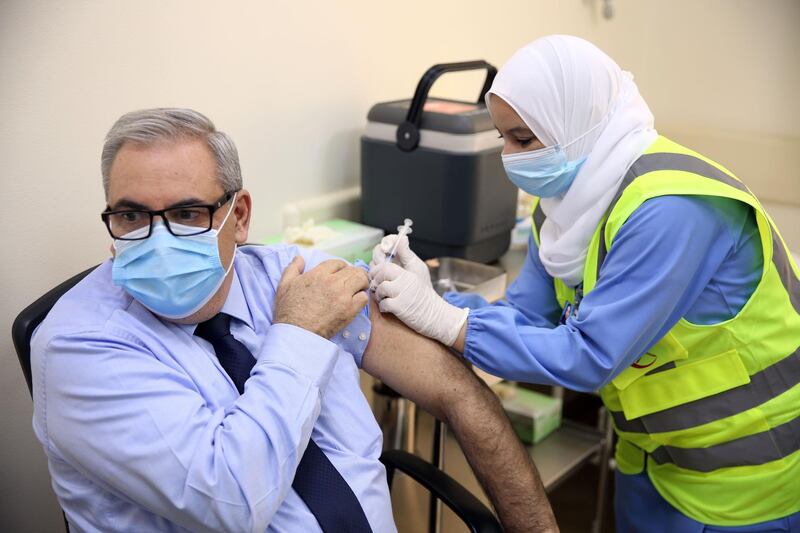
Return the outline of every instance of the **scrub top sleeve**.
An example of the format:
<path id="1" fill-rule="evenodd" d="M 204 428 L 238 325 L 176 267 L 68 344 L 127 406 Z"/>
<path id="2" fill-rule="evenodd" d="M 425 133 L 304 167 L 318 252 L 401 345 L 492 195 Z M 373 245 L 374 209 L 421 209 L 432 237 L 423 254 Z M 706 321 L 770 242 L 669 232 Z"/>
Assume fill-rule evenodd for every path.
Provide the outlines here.
<path id="1" fill-rule="evenodd" d="M 455 306 L 463 308 L 467 307 L 471 309 L 476 309 L 484 307 L 490 304 L 483 298 L 483 297 L 477 294 L 469 293 L 447 292 L 443 294 L 443 298 L 449 303 Z"/>
<path id="2" fill-rule="evenodd" d="M 553 279 L 546 271 L 539 257 L 539 248 L 532 234 L 529 239 L 527 254 L 517 277 L 507 289 L 506 300 L 498 305 L 511 307 L 523 314 L 533 323 L 539 324 L 543 327 L 555 327 L 558 323 L 561 314 L 561 310 L 555 296 Z"/>
<path id="3" fill-rule="evenodd" d="M 717 214 L 712 204 L 700 197 L 664 196 L 647 201 L 633 213 L 619 231 L 602 267 L 597 286 L 583 299 L 577 316 L 556 327 L 544 327 L 521 310 L 526 305 L 525 298 L 530 298 L 533 306 L 541 305 L 534 290 L 515 293 L 510 306 L 491 306 L 471 311 L 468 319 L 464 356 L 482 369 L 503 378 L 534 383 L 561 385 L 575 390 L 590 391 L 598 389 L 639 358 L 685 314 L 735 245 L 722 217 Z"/>
<path id="4" fill-rule="evenodd" d="M 538 248 L 531 234 L 527 252 L 519 273 L 507 290 L 504 299 L 493 304 L 498 307 L 509 307 L 515 309 L 526 316 L 531 322 L 544 327 L 556 327 L 561 311 L 555 298 L 553 280 L 547 273 L 538 256 Z M 447 302 L 458 307 L 467 307 L 472 310 L 482 308 L 490 305 L 484 298 L 476 294 L 452 292 L 446 292 L 443 296 Z"/>

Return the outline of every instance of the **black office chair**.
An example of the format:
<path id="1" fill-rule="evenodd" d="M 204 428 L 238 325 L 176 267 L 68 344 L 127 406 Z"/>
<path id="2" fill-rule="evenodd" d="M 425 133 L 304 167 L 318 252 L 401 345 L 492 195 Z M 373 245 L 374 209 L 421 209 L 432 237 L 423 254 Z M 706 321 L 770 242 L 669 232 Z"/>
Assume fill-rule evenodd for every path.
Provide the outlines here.
<path id="1" fill-rule="evenodd" d="M 447 474 L 416 456 L 401 450 L 386 450 L 379 458 L 386 468 L 389 486 L 391 487 L 395 471 L 401 471 L 423 486 L 452 510 L 473 533 L 502 533 L 502 528 L 493 513 L 471 493 Z M 28 388 L 32 392 L 30 353 L 30 340 L 35 329 L 44 319 L 59 298 L 79 282 L 96 267 L 92 267 L 68 279 L 46 293 L 19 313 L 12 326 L 12 338 Z M 65 516 L 65 524 L 68 532 L 69 526 Z"/>

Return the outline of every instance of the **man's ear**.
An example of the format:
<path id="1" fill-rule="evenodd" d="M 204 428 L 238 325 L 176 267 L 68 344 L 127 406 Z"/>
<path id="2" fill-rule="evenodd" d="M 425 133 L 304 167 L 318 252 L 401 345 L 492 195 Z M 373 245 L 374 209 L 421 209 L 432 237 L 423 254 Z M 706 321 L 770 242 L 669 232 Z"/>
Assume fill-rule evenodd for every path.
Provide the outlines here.
<path id="1" fill-rule="evenodd" d="M 250 194 L 246 189 L 242 189 L 237 195 L 233 213 L 236 221 L 234 232 L 234 236 L 236 244 L 243 244 L 247 241 L 252 209 L 252 200 Z"/>

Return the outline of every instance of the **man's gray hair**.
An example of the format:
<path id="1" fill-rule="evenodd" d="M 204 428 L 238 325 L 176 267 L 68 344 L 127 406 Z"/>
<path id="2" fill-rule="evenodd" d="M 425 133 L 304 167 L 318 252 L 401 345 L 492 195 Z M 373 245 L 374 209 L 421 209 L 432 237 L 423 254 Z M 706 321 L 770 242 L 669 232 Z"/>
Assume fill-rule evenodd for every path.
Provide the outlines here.
<path id="1" fill-rule="evenodd" d="M 125 143 L 149 145 L 162 141 L 197 138 L 205 140 L 217 163 L 217 176 L 225 192 L 233 192 L 242 188 L 241 170 L 237 150 L 231 138 L 226 134 L 217 130 L 212 122 L 204 115 L 191 109 L 173 108 L 156 108 L 130 112 L 120 117 L 112 127 L 106 136 L 102 152 L 101 165 L 103 184 L 106 196 L 108 192 L 110 171 L 116 155 Z"/>

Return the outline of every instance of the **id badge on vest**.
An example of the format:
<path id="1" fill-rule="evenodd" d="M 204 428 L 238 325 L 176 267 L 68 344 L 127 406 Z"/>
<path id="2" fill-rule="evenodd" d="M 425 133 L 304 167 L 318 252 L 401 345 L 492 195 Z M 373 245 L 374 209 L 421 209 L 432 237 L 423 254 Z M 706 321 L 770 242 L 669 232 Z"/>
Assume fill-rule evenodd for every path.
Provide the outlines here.
<path id="1" fill-rule="evenodd" d="M 580 283 L 575 289 L 575 295 L 574 302 L 566 301 L 560 317 L 559 324 L 561 325 L 565 325 L 568 319 L 572 317 L 577 319 L 579 310 L 579 307 L 583 297 L 583 283 Z"/>

